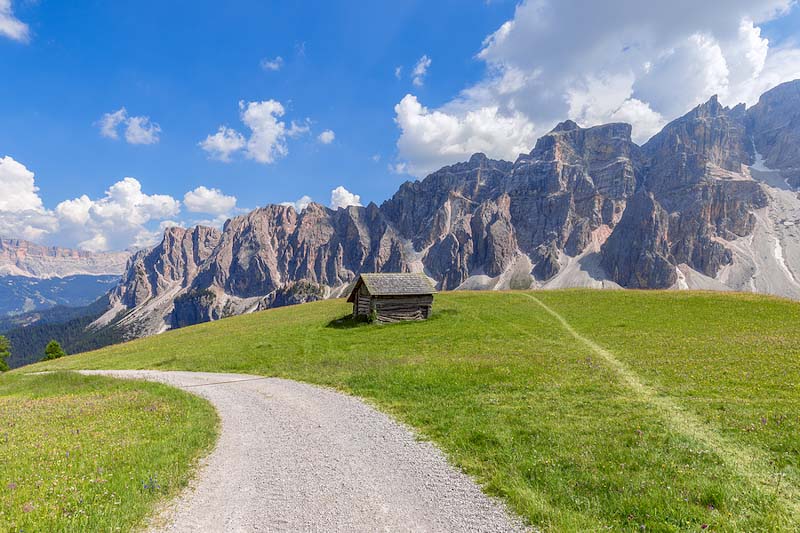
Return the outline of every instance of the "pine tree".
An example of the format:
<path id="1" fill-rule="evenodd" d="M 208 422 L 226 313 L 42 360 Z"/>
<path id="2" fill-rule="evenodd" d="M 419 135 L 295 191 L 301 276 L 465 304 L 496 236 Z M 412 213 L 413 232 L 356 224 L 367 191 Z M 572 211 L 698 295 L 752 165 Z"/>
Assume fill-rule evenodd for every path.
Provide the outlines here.
<path id="1" fill-rule="evenodd" d="M 0 372 L 4 372 L 9 370 L 6 360 L 10 355 L 11 346 L 10 343 L 6 337 L 0 335 Z"/>
<path id="2" fill-rule="evenodd" d="M 45 356 L 43 360 L 52 360 L 60 358 L 67 355 L 59 343 L 55 340 L 51 340 L 48 344 L 45 349 Z"/>

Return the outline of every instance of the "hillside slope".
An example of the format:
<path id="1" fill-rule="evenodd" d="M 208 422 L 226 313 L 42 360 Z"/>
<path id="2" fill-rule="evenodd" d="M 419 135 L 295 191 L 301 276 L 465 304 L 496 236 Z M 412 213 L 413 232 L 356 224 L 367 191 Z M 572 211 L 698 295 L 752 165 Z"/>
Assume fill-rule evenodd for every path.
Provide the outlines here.
<path id="1" fill-rule="evenodd" d="M 629 124 L 613 123 L 584 128 L 567 119 L 513 161 L 492 160 L 479 152 L 466 161 L 443 167 L 420 181 L 406 182 L 385 203 L 334 209 L 312 203 L 299 212 L 287 205 L 269 205 L 227 221 L 221 231 L 210 227 L 169 228 L 158 246 L 134 254 L 120 283 L 109 295 L 111 305 L 97 325 L 112 325 L 128 339 L 262 309 L 340 295 L 361 272 L 426 272 L 442 289 L 615 288 L 660 288 L 753 291 L 800 299 L 800 203 L 796 163 L 800 158 L 800 79 L 769 90 L 754 107 L 723 107 L 715 96 L 673 121 L 641 147 L 633 142 Z"/>
<path id="2" fill-rule="evenodd" d="M 567 291 L 443 293 L 437 297 L 431 321 L 390 325 L 356 325 L 345 318 L 350 308 L 340 299 L 272 310 L 190 327 L 33 367 L 37 370 L 57 368 L 144 368 L 248 373 L 291 378 L 335 387 L 365 398 L 410 424 L 442 447 L 452 460 L 535 525 L 555 531 L 640 529 L 666 531 L 698 529 L 791 531 L 800 520 L 800 395 L 796 385 L 800 380 L 800 303 L 754 295 L 684 292 L 571 290 Z"/>

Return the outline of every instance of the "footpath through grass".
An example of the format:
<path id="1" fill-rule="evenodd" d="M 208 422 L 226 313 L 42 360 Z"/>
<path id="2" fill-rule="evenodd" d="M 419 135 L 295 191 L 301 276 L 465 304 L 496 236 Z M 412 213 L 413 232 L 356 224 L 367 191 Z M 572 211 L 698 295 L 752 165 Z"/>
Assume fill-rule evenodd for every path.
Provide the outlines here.
<path id="1" fill-rule="evenodd" d="M 186 485 L 196 460 L 212 446 L 216 436 L 217 416 L 210 403 L 168 386 L 65 373 L 45 375 L 5 375 L 0 378 L 0 531 L 33 532 L 128 531 L 141 525 L 144 518 L 152 513 L 160 502 L 175 495 Z"/>
<path id="2" fill-rule="evenodd" d="M 427 322 L 390 325 L 356 325 L 341 319 L 350 309 L 343 301 L 329 301 L 275 310 L 197 326 L 32 368 L 143 368 L 238 372 L 280 376 L 337 387 L 367 399 L 406 422 L 442 447 L 453 461 L 479 480 L 489 493 L 504 497 L 516 511 L 540 528 L 557 531 L 637 530 L 796 531 L 800 518 L 794 497 L 800 489 L 800 304 L 767 297 L 697 293 L 575 290 L 527 293 L 447 293 L 437 296 L 434 317 Z"/>

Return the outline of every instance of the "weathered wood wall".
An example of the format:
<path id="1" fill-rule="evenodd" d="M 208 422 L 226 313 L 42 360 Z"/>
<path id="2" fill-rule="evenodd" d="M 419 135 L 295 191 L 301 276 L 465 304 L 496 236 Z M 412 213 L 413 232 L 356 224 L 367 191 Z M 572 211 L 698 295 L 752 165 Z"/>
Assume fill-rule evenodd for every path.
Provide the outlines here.
<path id="1" fill-rule="evenodd" d="M 382 296 L 371 296 L 365 286 L 361 286 L 353 302 L 353 316 L 370 316 L 374 308 L 379 322 L 395 322 L 405 320 L 422 320 L 430 317 L 433 301 L 433 295 Z"/>
<path id="2" fill-rule="evenodd" d="M 365 287 L 361 286 L 356 297 L 354 301 L 354 316 L 369 316 L 371 313 L 371 305 L 370 296 Z"/>
<path id="3" fill-rule="evenodd" d="M 371 302 L 376 311 L 378 321 L 383 322 L 395 322 L 405 320 L 421 320 L 426 319 L 430 316 L 433 300 L 433 295 L 420 295 L 416 296 L 382 297 L 372 297 Z"/>

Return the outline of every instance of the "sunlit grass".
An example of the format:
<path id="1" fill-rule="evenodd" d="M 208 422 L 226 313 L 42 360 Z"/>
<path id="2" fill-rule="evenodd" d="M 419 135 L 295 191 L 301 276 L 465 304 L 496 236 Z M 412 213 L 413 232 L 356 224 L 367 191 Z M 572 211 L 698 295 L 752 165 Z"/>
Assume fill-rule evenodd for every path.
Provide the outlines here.
<path id="1" fill-rule="evenodd" d="M 217 423 L 216 412 L 204 400 L 166 386 L 65 373 L 34 376 L 7 375 L 0 378 L 0 531 L 39 532 L 127 531 L 141 524 L 159 502 L 175 495 L 188 482 L 195 460 L 209 449 L 215 438 Z"/>
<path id="2" fill-rule="evenodd" d="M 329 301 L 274 310 L 201 325 L 32 368 L 145 368 L 235 372 L 281 376 L 336 387 L 367 399 L 406 422 L 442 447 L 452 460 L 482 483 L 489 493 L 503 497 L 532 524 L 552 531 L 647 530 L 796 531 L 800 518 L 787 496 L 800 490 L 800 391 L 800 304 L 767 297 L 705 293 L 594 291 L 537 292 L 535 296 L 562 315 L 578 332 L 613 353 L 648 389 L 698 423 L 730 452 L 745 453 L 752 449 L 768 460 L 755 475 L 703 440 L 679 427 L 652 398 L 635 393 L 617 371 L 523 293 L 445 293 L 436 297 L 434 318 L 426 322 L 389 325 L 356 325 L 338 321 L 350 311 L 344 301 Z"/>

